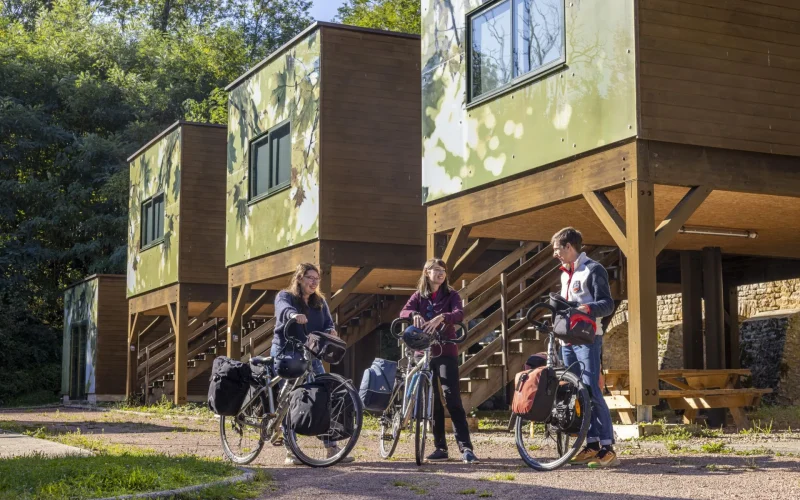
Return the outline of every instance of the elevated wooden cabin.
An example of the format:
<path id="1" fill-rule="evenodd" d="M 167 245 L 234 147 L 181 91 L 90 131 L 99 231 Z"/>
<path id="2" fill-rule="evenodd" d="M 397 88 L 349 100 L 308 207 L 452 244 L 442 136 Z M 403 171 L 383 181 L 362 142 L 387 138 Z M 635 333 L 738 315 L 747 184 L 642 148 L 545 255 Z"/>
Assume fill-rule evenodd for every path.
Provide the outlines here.
<path id="1" fill-rule="evenodd" d="M 69 287 L 64 293 L 64 320 L 61 393 L 64 402 L 87 402 L 93 404 L 99 401 L 121 401 L 125 395 L 127 328 L 125 320 L 127 301 L 125 294 L 125 275 L 91 275 Z"/>
<path id="2" fill-rule="evenodd" d="M 224 260 L 225 236 L 225 194 L 226 128 L 222 126 L 182 122 L 175 122 L 130 157 L 130 186 L 127 283 L 128 311 L 128 352 L 127 395 L 132 395 L 171 394 L 176 404 L 186 402 L 190 379 L 194 382 L 191 393 L 195 398 L 204 399 L 207 389 L 207 379 L 197 376 L 209 369 L 217 349 L 224 349 L 224 329 L 226 318 L 227 277 Z"/>
<path id="3" fill-rule="evenodd" d="M 229 356 L 240 357 L 270 349 L 274 292 L 286 287 L 297 264 L 308 261 L 321 266 L 323 290 L 346 338 L 352 345 L 383 322 L 390 321 L 399 311 L 400 301 L 389 301 L 395 293 L 409 294 L 416 281 L 425 258 L 425 211 L 420 199 L 420 143 L 419 36 L 317 22 L 228 86 L 229 100 L 226 261 L 229 281 Z"/>
<path id="4" fill-rule="evenodd" d="M 796 97 L 800 94 L 800 12 L 781 0 L 764 0 L 756 7 L 742 1 L 712 6 L 700 1 L 651 0 L 603 2 L 548 0 L 533 2 L 522 0 L 422 0 L 423 200 L 427 208 L 428 255 L 445 253 L 453 263 L 470 243 L 494 239 L 522 241 L 522 262 L 506 259 L 462 290 L 470 318 L 484 319 L 472 328 L 466 349 L 495 329 L 502 335 L 461 366 L 465 404 L 473 408 L 498 390 L 541 343 L 532 338 L 517 313 L 559 284 L 548 241 L 555 231 L 569 225 L 581 230 L 593 256 L 609 267 L 616 298 L 628 300 L 630 378 L 628 399 L 642 420 L 659 400 L 656 302 L 657 286 L 683 291 L 684 357 L 688 369 L 738 368 L 735 285 L 799 276 L 800 249 L 800 116 Z M 489 285 L 495 296 L 472 300 Z M 701 317 L 701 300 L 705 302 L 705 326 Z"/>

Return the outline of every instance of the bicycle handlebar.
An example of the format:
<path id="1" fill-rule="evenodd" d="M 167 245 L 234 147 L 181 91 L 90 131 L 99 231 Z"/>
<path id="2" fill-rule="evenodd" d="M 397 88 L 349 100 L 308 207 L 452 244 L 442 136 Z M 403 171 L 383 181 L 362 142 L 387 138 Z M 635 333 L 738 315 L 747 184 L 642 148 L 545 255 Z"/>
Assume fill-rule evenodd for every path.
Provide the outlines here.
<path id="1" fill-rule="evenodd" d="M 456 323 L 450 324 L 443 323 L 438 327 L 435 333 L 437 342 L 444 343 L 461 344 L 466 340 L 467 334 L 467 328 L 463 322 Z M 403 338 L 403 333 L 408 326 L 412 326 L 413 322 L 412 318 L 397 318 L 391 323 L 390 332 L 393 337 L 399 340 Z M 448 326 L 453 326 L 456 328 L 461 330 L 461 335 L 453 339 L 443 339 L 439 338 L 439 334 Z"/>

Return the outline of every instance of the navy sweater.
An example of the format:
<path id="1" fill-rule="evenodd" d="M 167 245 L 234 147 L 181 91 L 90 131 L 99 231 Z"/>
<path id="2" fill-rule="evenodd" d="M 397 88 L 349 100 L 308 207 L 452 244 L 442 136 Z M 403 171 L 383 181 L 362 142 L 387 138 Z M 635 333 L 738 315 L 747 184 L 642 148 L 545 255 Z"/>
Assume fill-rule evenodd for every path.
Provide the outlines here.
<path id="1" fill-rule="evenodd" d="M 318 331 L 327 332 L 335 328 L 327 303 L 323 300 L 322 307 L 318 309 L 307 307 L 300 309 L 302 299 L 296 298 L 288 292 L 282 290 L 275 298 L 275 311 L 276 323 L 272 342 L 280 351 L 286 343 L 286 337 L 285 326 L 294 314 L 305 314 L 309 321 L 305 326 L 308 332 Z M 302 325 L 293 324 L 288 333 L 291 337 L 299 340 L 304 343 L 307 337 Z"/>

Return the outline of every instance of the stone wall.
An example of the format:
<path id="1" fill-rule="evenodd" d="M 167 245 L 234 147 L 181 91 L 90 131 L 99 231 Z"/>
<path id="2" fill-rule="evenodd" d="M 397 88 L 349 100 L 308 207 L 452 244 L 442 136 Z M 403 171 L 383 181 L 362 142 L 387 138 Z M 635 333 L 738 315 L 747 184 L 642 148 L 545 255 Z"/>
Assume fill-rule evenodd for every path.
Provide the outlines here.
<path id="1" fill-rule="evenodd" d="M 774 392 L 763 397 L 765 401 L 775 404 L 800 404 L 800 368 L 797 361 L 800 357 L 800 310 L 781 310 L 772 312 L 759 314 L 743 322 L 740 327 L 741 337 L 741 366 L 752 370 L 752 386 L 762 388 L 772 388 Z"/>

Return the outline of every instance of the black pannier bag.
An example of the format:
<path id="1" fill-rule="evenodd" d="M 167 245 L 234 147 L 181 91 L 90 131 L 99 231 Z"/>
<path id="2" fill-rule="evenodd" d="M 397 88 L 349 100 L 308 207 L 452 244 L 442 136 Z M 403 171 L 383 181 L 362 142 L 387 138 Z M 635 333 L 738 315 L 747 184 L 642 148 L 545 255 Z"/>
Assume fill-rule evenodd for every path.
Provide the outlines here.
<path id="1" fill-rule="evenodd" d="M 318 358 L 323 361 L 332 364 L 338 364 L 343 358 L 345 354 L 347 346 L 343 340 L 336 336 L 323 332 L 310 332 L 305 343 L 305 347 Z"/>
<path id="2" fill-rule="evenodd" d="M 572 308 L 557 312 L 554 319 L 553 325 L 554 337 L 568 344 L 577 345 L 588 345 L 594 343 L 595 335 L 597 329 L 595 319 L 579 310 Z"/>
<path id="3" fill-rule="evenodd" d="M 288 414 L 289 418 L 289 427 L 296 433 L 301 435 L 314 436 L 325 434 L 331 429 L 331 410 L 329 393 L 325 383 L 313 382 L 299 387 L 290 393 L 290 398 Z"/>
<path id="4" fill-rule="evenodd" d="M 317 375 L 314 382 L 323 384 L 328 391 L 330 404 L 330 427 L 327 438 L 331 441 L 337 441 L 351 438 L 355 431 L 356 417 L 356 408 L 354 407 L 355 401 L 351 398 L 347 386 L 338 379 L 325 374 Z"/>
<path id="5" fill-rule="evenodd" d="M 211 373 L 208 394 L 208 406 L 215 414 L 223 416 L 235 416 L 241 408 L 250 387 L 251 373 L 251 366 L 224 356 L 219 356 L 214 359 Z"/>
<path id="6" fill-rule="evenodd" d="M 370 368 L 366 369 L 363 376 L 359 390 L 359 396 L 365 409 L 378 412 L 384 411 L 388 406 L 393 390 L 397 368 L 397 362 L 379 358 L 375 358 Z"/>

